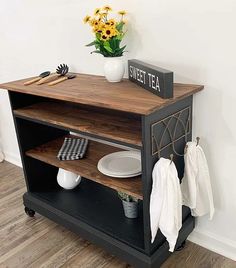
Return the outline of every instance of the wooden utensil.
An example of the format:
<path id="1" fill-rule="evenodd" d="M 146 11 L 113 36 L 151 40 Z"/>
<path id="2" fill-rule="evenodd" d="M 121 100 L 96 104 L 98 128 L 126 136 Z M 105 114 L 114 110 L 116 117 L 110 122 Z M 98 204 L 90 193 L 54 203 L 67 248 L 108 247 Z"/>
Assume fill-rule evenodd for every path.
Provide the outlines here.
<path id="1" fill-rule="evenodd" d="M 61 76 L 63 76 L 67 74 L 69 70 L 69 67 L 65 64 L 61 64 L 57 67 L 56 72 L 57 73 L 52 74 L 47 77 L 43 78 L 36 83 L 38 85 L 40 85 L 55 79 Z"/>
<path id="2" fill-rule="evenodd" d="M 34 83 L 40 80 L 45 77 L 49 76 L 50 75 L 50 71 L 46 71 L 46 72 L 41 73 L 39 76 L 24 83 L 24 85 L 29 85 Z"/>
<path id="3" fill-rule="evenodd" d="M 77 76 L 75 75 L 68 75 L 66 76 L 65 76 L 49 83 L 47 84 L 50 86 L 52 86 L 62 82 L 66 80 L 75 78 Z"/>

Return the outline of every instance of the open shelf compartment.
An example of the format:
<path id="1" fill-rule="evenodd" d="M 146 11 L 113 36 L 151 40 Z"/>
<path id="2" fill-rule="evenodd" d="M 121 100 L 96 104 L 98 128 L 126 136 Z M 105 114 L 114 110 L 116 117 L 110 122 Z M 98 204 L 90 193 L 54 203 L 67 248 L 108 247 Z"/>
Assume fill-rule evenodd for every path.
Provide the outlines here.
<path id="1" fill-rule="evenodd" d="M 99 172 L 97 168 L 97 164 L 100 159 L 104 156 L 110 153 L 116 152 L 121 150 L 121 149 L 108 145 L 97 142 L 90 140 L 89 143 L 85 158 L 79 160 L 67 161 L 61 161 L 56 157 L 63 143 L 65 136 L 64 136 L 49 142 L 27 151 L 26 155 L 33 158 L 54 166 L 60 168 L 70 171 L 101 184 L 118 191 L 121 191 L 131 195 L 139 199 L 143 199 L 142 189 L 142 185 L 141 176 L 130 178 L 125 179 L 113 178 L 105 175 Z"/>
<path id="2" fill-rule="evenodd" d="M 53 209 L 56 209 L 99 230 L 111 236 L 116 239 L 129 245 L 141 251 L 145 250 L 144 249 L 143 221 L 142 208 L 142 201 L 139 202 L 139 217 L 136 219 L 127 219 L 124 215 L 122 203 L 115 191 L 89 180 L 83 178 L 79 186 L 72 190 L 65 190 L 56 185 L 52 190 L 46 187 L 40 191 L 30 192 L 28 194 L 48 205 Z M 56 179 L 56 177 L 51 179 Z"/>
<path id="3" fill-rule="evenodd" d="M 14 110 L 14 114 L 18 117 L 24 118 L 50 125 L 62 127 L 69 130 L 84 134 L 109 140 L 114 142 L 118 142 L 138 148 L 142 146 L 141 137 L 141 117 L 135 116 L 128 116 L 122 112 L 116 113 L 109 111 L 109 113 L 103 109 L 93 109 L 68 102 L 58 101 L 46 101 L 46 98 L 45 101 L 19 108 Z"/>

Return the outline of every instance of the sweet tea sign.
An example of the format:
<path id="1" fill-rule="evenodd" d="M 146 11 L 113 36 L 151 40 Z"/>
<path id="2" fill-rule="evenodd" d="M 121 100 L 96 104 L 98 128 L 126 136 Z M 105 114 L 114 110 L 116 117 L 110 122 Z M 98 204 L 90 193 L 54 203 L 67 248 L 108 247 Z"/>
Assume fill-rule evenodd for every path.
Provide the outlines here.
<path id="1" fill-rule="evenodd" d="M 128 60 L 128 64 L 129 80 L 136 83 L 137 84 L 164 99 L 173 97 L 173 72 L 153 65 L 145 63 L 141 61 L 134 59 L 132 60 Z"/>

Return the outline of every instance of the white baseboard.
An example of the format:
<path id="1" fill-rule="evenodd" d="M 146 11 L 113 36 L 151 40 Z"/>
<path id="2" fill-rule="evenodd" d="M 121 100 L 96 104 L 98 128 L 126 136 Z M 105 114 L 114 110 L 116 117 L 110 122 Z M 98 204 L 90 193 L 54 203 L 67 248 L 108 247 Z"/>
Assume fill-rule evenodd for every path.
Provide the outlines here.
<path id="1" fill-rule="evenodd" d="M 20 157 L 20 156 L 7 152 L 4 152 L 5 158 L 5 160 L 19 167 L 22 167 L 22 163 Z"/>
<path id="2" fill-rule="evenodd" d="M 188 238 L 188 240 L 201 246 L 217 253 L 233 260 L 236 261 L 236 242 L 218 235 L 208 232 L 203 232 L 200 230 L 196 228 L 190 235 Z"/>

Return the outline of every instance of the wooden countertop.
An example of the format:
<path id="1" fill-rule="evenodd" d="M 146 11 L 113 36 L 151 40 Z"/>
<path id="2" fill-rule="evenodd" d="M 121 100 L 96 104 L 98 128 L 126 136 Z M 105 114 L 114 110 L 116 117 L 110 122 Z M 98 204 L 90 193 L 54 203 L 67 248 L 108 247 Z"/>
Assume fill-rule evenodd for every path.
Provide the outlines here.
<path id="1" fill-rule="evenodd" d="M 23 85 L 24 82 L 30 79 L 30 78 L 25 79 L 2 84 L 0 84 L 0 88 L 11 91 L 40 96 L 61 100 L 68 101 L 80 104 L 84 104 L 102 108 L 106 108 L 142 115 L 147 115 L 166 106 L 195 93 L 203 89 L 204 87 L 200 85 L 184 84 L 174 84 L 174 97 L 171 99 L 163 99 L 151 93 L 126 79 L 119 83 L 109 83 L 103 76 L 99 76 L 83 74 L 77 74 L 77 78 L 52 86 L 47 86 L 46 84 L 40 85 L 33 84 L 28 86 Z"/>

